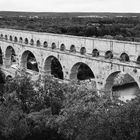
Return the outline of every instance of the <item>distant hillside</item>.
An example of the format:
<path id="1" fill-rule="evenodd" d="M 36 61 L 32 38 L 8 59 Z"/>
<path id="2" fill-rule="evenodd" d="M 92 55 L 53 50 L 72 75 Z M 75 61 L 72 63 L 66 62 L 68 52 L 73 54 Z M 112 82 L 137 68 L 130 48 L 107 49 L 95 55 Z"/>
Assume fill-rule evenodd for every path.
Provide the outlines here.
<path id="1" fill-rule="evenodd" d="M 71 12 L 63 13 L 57 12 L 59 13 L 53 12 L 18 12 L 4 11 L 0 11 L 0 16 L 5 17 L 11 17 L 24 16 L 28 17 L 32 16 L 45 17 L 74 17 L 81 16 L 79 17 L 84 16 L 82 17 L 89 16 L 94 16 L 109 17 L 114 17 L 119 16 L 119 17 L 123 16 L 128 17 L 135 16 L 140 17 L 140 13 L 104 13 L 90 12 L 92 13 L 88 12 L 90 13 L 86 12 L 88 13 L 80 12 L 75 12 L 69 13 Z"/>

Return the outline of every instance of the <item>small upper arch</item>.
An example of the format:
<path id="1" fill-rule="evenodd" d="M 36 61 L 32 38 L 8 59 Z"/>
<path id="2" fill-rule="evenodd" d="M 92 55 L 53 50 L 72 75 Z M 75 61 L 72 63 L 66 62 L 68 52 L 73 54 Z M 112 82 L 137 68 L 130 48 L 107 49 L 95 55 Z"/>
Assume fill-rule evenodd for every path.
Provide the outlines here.
<path id="1" fill-rule="evenodd" d="M 25 38 L 24 43 L 27 44 L 28 44 L 28 40 L 29 39 Z"/>
<path id="2" fill-rule="evenodd" d="M 21 36 L 19 39 L 20 44 L 21 43 L 23 42 L 23 38 Z"/>
<path id="3" fill-rule="evenodd" d="M 97 49 L 93 49 L 92 54 L 93 57 L 98 57 L 99 55 L 99 51 Z"/>
<path id="4" fill-rule="evenodd" d="M 3 38 L 3 34 L 1 34 L 0 37 Z"/>
<path id="5" fill-rule="evenodd" d="M 13 39 L 11 35 L 9 39 L 11 42 Z"/>
<path id="6" fill-rule="evenodd" d="M 85 47 L 81 47 L 80 52 L 80 54 L 84 55 L 86 52 L 86 48 Z"/>
<path id="7" fill-rule="evenodd" d="M 6 34 L 5 36 L 5 40 L 8 40 L 8 36 Z"/>
<path id="8" fill-rule="evenodd" d="M 76 48 L 75 45 L 71 45 L 70 48 L 70 52 L 74 52 L 75 53 L 76 52 Z"/>
<path id="9" fill-rule="evenodd" d="M 53 42 L 51 47 L 52 49 L 56 49 L 56 44 Z"/>
<path id="10" fill-rule="evenodd" d="M 60 49 L 61 51 L 65 51 L 66 49 L 65 45 L 63 44 L 61 44 Z"/>
<path id="11" fill-rule="evenodd" d="M 44 41 L 43 46 L 45 48 L 49 47 L 48 46 L 48 45 L 47 41 Z"/>
<path id="12" fill-rule="evenodd" d="M 30 41 L 30 45 L 34 45 L 34 40 L 32 38 Z"/>
<path id="13" fill-rule="evenodd" d="M 131 61 L 130 60 L 130 59 L 127 53 L 126 54 L 125 52 L 121 54 L 120 57 L 120 61 L 127 62 Z"/>
<path id="14" fill-rule="evenodd" d="M 14 42 L 17 42 L 18 40 L 16 36 L 14 38 Z"/>
<path id="15" fill-rule="evenodd" d="M 111 52 L 110 50 L 105 53 L 105 58 L 108 59 L 113 59 L 113 55 L 112 50 Z"/>
<path id="16" fill-rule="evenodd" d="M 37 46 L 41 46 L 41 44 L 40 40 L 37 40 L 36 44 Z"/>

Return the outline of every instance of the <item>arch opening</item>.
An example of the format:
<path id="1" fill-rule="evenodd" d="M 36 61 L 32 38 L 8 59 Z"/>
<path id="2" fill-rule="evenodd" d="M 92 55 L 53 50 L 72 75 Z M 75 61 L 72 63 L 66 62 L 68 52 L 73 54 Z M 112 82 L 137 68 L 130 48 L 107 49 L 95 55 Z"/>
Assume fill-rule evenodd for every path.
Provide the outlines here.
<path id="1" fill-rule="evenodd" d="M 29 51 L 25 51 L 22 55 L 21 62 L 21 66 L 24 68 L 34 71 L 39 72 L 38 65 L 35 57 L 33 53 Z"/>
<path id="2" fill-rule="evenodd" d="M 65 51 L 66 48 L 64 44 L 61 44 L 60 49 L 61 51 Z"/>
<path id="3" fill-rule="evenodd" d="M 93 49 L 92 54 L 93 57 L 98 57 L 99 55 L 99 51 L 97 49 Z"/>
<path id="4" fill-rule="evenodd" d="M 34 45 L 34 40 L 32 38 L 30 41 L 30 45 Z"/>
<path id="5" fill-rule="evenodd" d="M 113 55 L 112 51 L 107 51 L 105 54 L 105 58 L 108 59 L 113 59 Z"/>
<path id="6" fill-rule="evenodd" d="M 127 73 L 123 73 L 119 71 L 115 72 L 111 74 L 110 74 L 106 80 L 105 87 L 104 87 L 107 92 L 111 94 L 110 96 L 114 98 L 117 98 L 125 102 L 128 100 L 134 99 L 138 94 L 140 91 L 139 87 L 137 83 L 133 77 L 129 74 Z"/>
<path id="7" fill-rule="evenodd" d="M 54 49 L 56 49 L 56 44 L 54 43 L 53 42 L 51 48 Z"/>
<path id="8" fill-rule="evenodd" d="M 9 40 L 12 41 L 13 39 L 11 35 Z"/>
<path id="9" fill-rule="evenodd" d="M 3 34 L 1 34 L 0 36 L 3 40 Z"/>
<path id="10" fill-rule="evenodd" d="M 18 40 L 16 36 L 14 39 L 14 42 L 17 42 Z"/>
<path id="11" fill-rule="evenodd" d="M 28 44 L 28 39 L 26 37 L 24 43 L 27 44 Z"/>
<path id="12" fill-rule="evenodd" d="M 36 44 L 38 47 L 42 45 L 41 44 L 40 40 L 37 40 Z"/>
<path id="13" fill-rule="evenodd" d="M 76 53 L 76 50 L 75 45 L 71 45 L 70 50 L 70 52 L 72 52 Z"/>
<path id="14" fill-rule="evenodd" d="M 80 50 L 80 54 L 84 55 L 86 52 L 86 48 L 84 47 L 83 46 Z"/>
<path id="15" fill-rule="evenodd" d="M 8 46 L 6 50 L 5 57 L 5 63 L 6 67 L 10 67 L 11 65 L 16 63 L 16 55 L 15 51 L 12 46 Z"/>
<path id="16" fill-rule="evenodd" d="M 46 74 L 50 74 L 54 76 L 56 78 L 64 80 L 62 79 L 64 79 L 62 67 L 59 61 L 56 57 L 52 56 L 49 56 L 45 61 L 44 70 Z"/>
<path id="17" fill-rule="evenodd" d="M 8 36 L 6 34 L 5 36 L 5 40 L 8 40 Z"/>
<path id="18" fill-rule="evenodd" d="M 0 46 L 0 65 L 3 65 L 3 54 Z"/>
<path id="19" fill-rule="evenodd" d="M 43 47 L 46 48 L 48 47 L 48 43 L 45 41 L 44 40 Z"/>
<path id="20" fill-rule="evenodd" d="M 95 77 L 92 71 L 88 65 L 84 63 L 80 62 L 78 63 L 77 63 L 72 67 L 70 77 L 71 80 L 83 80 L 94 79 Z"/>
<path id="21" fill-rule="evenodd" d="M 19 39 L 20 44 L 21 43 L 23 42 L 23 38 L 21 36 Z"/>
<path id="22" fill-rule="evenodd" d="M 120 57 L 120 61 L 127 62 L 131 61 L 130 60 L 128 54 L 124 53 L 122 53 Z"/>

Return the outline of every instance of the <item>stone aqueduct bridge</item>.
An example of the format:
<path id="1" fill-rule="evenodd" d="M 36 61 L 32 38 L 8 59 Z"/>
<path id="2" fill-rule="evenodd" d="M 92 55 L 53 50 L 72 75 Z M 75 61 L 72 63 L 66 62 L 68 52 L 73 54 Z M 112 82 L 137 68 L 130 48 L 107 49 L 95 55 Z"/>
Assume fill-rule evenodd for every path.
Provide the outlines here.
<path id="1" fill-rule="evenodd" d="M 140 88 L 140 65 L 138 64 L 140 61 L 140 43 L 132 42 L 119 41 L 115 40 L 104 39 L 83 37 L 46 33 L 34 32 L 9 29 L 0 29 L 0 43 L 2 58 L 3 62 L 1 62 L 1 67 L 6 75 L 14 75 L 13 71 L 11 67 L 13 63 L 13 56 L 16 57 L 15 62 L 19 68 L 26 67 L 24 68 L 31 69 L 27 65 L 29 59 L 29 55 L 35 58 L 36 62 L 36 68 L 33 70 L 36 70 L 38 74 L 44 75 L 44 73 L 51 74 L 61 79 L 71 80 L 75 79 L 84 80 L 89 78 L 93 78 L 96 82 L 97 89 L 104 88 L 109 91 L 112 88 L 114 79 L 117 74 L 121 72 L 128 74 L 133 78 Z M 56 63 L 51 67 L 54 59 Z"/>

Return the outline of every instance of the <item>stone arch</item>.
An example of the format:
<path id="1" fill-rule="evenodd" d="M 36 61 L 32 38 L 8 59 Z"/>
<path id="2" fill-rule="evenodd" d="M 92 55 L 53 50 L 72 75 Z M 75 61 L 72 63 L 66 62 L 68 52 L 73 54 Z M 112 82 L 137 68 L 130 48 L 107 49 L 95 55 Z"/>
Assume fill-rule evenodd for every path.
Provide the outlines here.
<path id="1" fill-rule="evenodd" d="M 71 45 L 70 48 L 70 52 L 74 52 L 75 53 L 76 52 L 76 48 L 75 45 Z"/>
<path id="2" fill-rule="evenodd" d="M 51 46 L 52 49 L 56 49 L 56 44 L 53 42 Z"/>
<path id="3" fill-rule="evenodd" d="M 61 51 L 65 51 L 66 49 L 65 45 L 63 44 L 61 44 L 60 49 Z"/>
<path id="4" fill-rule="evenodd" d="M 111 91 L 112 89 L 112 88 L 114 81 L 115 77 L 122 71 L 117 71 L 112 73 L 107 77 L 104 88 L 106 91 Z"/>
<path id="5" fill-rule="evenodd" d="M 39 72 L 39 70 L 37 62 L 34 54 L 30 51 L 27 50 L 23 52 L 21 59 L 21 67 L 27 69 L 34 71 Z"/>
<path id="6" fill-rule="evenodd" d="M 4 64 L 3 63 L 3 55 L 1 47 L 0 48 L 0 65 Z"/>
<path id="7" fill-rule="evenodd" d="M 30 41 L 30 45 L 34 45 L 34 40 L 32 38 Z"/>
<path id="8" fill-rule="evenodd" d="M 122 53 L 120 56 L 120 61 L 127 62 L 129 62 L 130 61 L 129 57 L 127 53 Z"/>
<path id="9" fill-rule="evenodd" d="M 113 59 L 113 55 L 112 50 L 111 52 L 110 50 L 105 53 L 105 58 L 108 59 Z"/>
<path id="10" fill-rule="evenodd" d="M 3 34 L 1 34 L 0 37 L 3 38 Z"/>
<path id="11" fill-rule="evenodd" d="M 80 54 L 84 55 L 86 52 L 86 48 L 85 47 L 81 47 L 80 52 Z"/>
<path id="12" fill-rule="evenodd" d="M 23 42 L 23 38 L 21 36 L 19 39 L 20 44 L 21 43 Z"/>
<path id="13" fill-rule="evenodd" d="M 137 80 L 135 80 L 135 76 L 134 78 L 130 73 L 126 73 L 119 71 L 117 71 L 112 73 L 107 77 L 104 87 L 104 88 L 106 92 L 104 93 L 108 94 L 106 93 L 110 94 L 111 97 L 116 97 L 116 96 L 120 98 L 121 97 L 122 97 L 121 91 L 120 94 L 121 95 L 114 95 L 117 93 L 113 92 L 117 90 L 115 89 L 120 90 L 123 88 L 130 88 L 126 86 L 132 86 L 132 85 L 137 87 L 137 91 L 138 89 L 137 93 L 137 95 L 140 90 L 139 89 L 139 85 Z M 125 98 L 129 95 L 130 96 L 130 93 L 131 95 L 132 97 L 133 93 L 132 94 L 130 92 L 128 95 L 128 92 L 127 92 L 124 94 L 123 95 Z"/>
<path id="14" fill-rule="evenodd" d="M 80 62 L 77 63 L 72 67 L 70 77 L 71 80 L 84 80 L 91 79 L 95 78 L 94 74 L 91 69 L 87 64 Z"/>
<path id="15" fill-rule="evenodd" d="M 24 43 L 27 44 L 28 44 L 28 38 L 25 38 Z"/>
<path id="16" fill-rule="evenodd" d="M 5 36 L 5 40 L 8 40 L 8 36 L 6 34 Z"/>
<path id="17" fill-rule="evenodd" d="M 9 39 L 11 42 L 13 40 L 12 36 L 10 36 Z"/>
<path id="18" fill-rule="evenodd" d="M 98 57 L 99 55 L 99 51 L 97 49 L 93 49 L 92 54 L 93 57 Z"/>
<path id="19" fill-rule="evenodd" d="M 49 56 L 45 61 L 44 68 L 45 73 L 47 74 L 51 74 L 52 75 L 56 78 L 60 79 L 64 79 L 64 76 L 62 66 L 58 59 L 57 58 L 53 56 Z"/>
<path id="20" fill-rule="evenodd" d="M 14 42 L 18 42 L 18 41 L 17 37 L 14 37 Z"/>
<path id="21" fill-rule="evenodd" d="M 16 55 L 15 51 L 12 46 L 8 46 L 6 49 L 5 56 L 5 63 L 6 67 L 10 67 L 12 64 L 16 62 Z"/>
<path id="22" fill-rule="evenodd" d="M 49 47 L 48 46 L 48 45 L 47 41 L 44 41 L 43 46 L 45 48 Z"/>
<path id="23" fill-rule="evenodd" d="M 40 40 L 37 40 L 36 44 L 38 47 L 42 45 L 41 44 Z"/>

